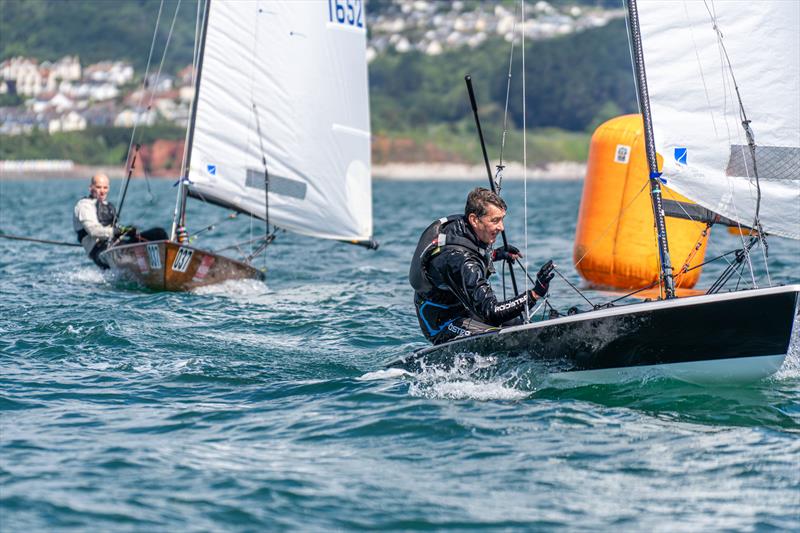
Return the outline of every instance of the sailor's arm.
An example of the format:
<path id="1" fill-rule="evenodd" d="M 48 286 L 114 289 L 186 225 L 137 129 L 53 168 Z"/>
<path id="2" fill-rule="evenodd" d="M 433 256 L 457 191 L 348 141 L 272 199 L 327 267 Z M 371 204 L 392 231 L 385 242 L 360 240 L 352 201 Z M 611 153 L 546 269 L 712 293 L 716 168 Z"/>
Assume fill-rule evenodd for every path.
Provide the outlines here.
<path id="1" fill-rule="evenodd" d="M 112 225 L 104 226 L 97 220 L 97 208 L 94 202 L 89 199 L 83 199 L 76 204 L 75 209 L 75 217 L 86 232 L 92 237 L 96 239 L 112 239 L 114 234 L 114 229 Z"/>
<path id="2" fill-rule="evenodd" d="M 531 291 L 505 301 L 498 300 L 488 280 L 484 275 L 481 267 L 475 260 L 467 260 L 461 268 L 462 290 L 467 299 L 471 311 L 483 321 L 490 325 L 498 326 L 505 322 L 518 317 L 525 309 L 526 305 L 530 306 L 534 303 L 535 299 Z"/>

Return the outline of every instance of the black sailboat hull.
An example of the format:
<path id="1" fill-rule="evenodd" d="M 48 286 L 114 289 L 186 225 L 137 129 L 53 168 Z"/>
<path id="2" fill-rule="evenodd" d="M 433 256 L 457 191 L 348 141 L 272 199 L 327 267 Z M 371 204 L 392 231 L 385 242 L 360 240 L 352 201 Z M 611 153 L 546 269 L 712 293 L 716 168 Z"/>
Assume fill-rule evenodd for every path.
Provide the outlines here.
<path id="1" fill-rule="evenodd" d="M 758 379 L 774 373 L 781 365 L 789 350 L 797 309 L 799 285 L 636 304 L 536 322 L 427 347 L 388 366 L 417 372 L 428 366 L 449 366 L 458 355 L 490 356 L 504 362 L 531 361 L 542 363 L 548 372 L 564 377 L 592 381 L 606 381 L 629 375 L 631 370 L 664 372 L 681 379 L 744 380 Z"/>

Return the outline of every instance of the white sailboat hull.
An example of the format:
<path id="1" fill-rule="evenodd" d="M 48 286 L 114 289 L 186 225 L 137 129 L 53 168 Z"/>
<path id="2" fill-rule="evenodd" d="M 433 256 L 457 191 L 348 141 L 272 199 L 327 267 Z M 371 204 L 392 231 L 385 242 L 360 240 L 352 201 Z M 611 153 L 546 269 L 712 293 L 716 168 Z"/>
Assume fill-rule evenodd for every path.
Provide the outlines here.
<path id="1" fill-rule="evenodd" d="M 562 372 L 554 373 L 549 376 L 551 380 L 573 383 L 592 384 L 610 384 L 631 381 L 641 381 L 654 378 L 665 378 L 700 384 L 732 384 L 754 382 L 775 374 L 782 366 L 788 354 L 779 354 L 741 358 L 699 360 L 694 362 L 666 364 L 584 371 Z"/>
<path id="2" fill-rule="evenodd" d="M 424 348 L 389 365 L 414 371 L 423 370 L 427 367 L 449 367 L 459 358 L 478 356 L 491 359 L 499 365 L 533 364 L 555 378 L 597 383 L 616 382 L 655 376 L 670 377 L 692 382 L 737 382 L 758 380 L 777 371 L 790 350 L 793 331 L 797 316 L 800 285 L 786 286 L 642 303 L 593 311 L 506 328 L 484 334 L 459 338 L 449 342 Z"/>

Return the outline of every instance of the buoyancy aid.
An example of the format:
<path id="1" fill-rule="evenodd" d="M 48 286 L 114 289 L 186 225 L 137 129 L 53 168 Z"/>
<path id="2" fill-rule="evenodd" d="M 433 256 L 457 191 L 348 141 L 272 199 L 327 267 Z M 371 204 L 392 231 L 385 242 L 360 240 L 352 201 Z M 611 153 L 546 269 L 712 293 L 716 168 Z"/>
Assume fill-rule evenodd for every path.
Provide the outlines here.
<path id="1" fill-rule="evenodd" d="M 423 232 L 412 257 L 409 273 L 409 282 L 416 292 L 424 294 L 431 292 L 434 288 L 428 275 L 427 270 L 428 264 L 432 258 L 448 248 L 461 248 L 473 253 L 480 258 L 487 276 L 492 270 L 488 249 L 480 247 L 470 239 L 461 236 L 446 232 L 446 227 L 463 219 L 463 215 L 457 214 L 438 219 L 430 224 Z"/>
<path id="2" fill-rule="evenodd" d="M 116 210 L 114 206 L 111 202 L 103 202 L 90 196 L 85 197 L 95 200 L 97 218 L 99 223 L 104 226 L 109 226 L 113 224 L 116 218 Z M 77 231 L 77 239 L 79 243 L 82 242 L 83 238 L 89 233 L 84 229 L 82 228 Z"/>

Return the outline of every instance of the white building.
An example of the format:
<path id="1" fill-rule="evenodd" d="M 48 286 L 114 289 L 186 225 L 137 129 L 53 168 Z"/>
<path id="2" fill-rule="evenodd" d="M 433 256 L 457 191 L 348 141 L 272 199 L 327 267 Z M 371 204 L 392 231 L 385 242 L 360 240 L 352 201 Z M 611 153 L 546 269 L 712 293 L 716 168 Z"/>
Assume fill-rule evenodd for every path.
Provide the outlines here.
<path id="1" fill-rule="evenodd" d="M 157 115 L 156 111 L 143 108 L 138 108 L 134 109 L 125 109 L 117 115 L 114 121 L 114 127 L 124 127 L 129 128 L 135 125 L 143 126 L 152 126 L 156 121 Z"/>
<path id="2" fill-rule="evenodd" d="M 59 132 L 78 131 L 86 129 L 87 125 L 86 119 L 78 113 L 74 111 L 70 111 L 70 112 L 60 115 L 50 117 L 47 123 L 48 132 L 51 134 Z"/>
<path id="3" fill-rule="evenodd" d="M 84 78 L 89 81 L 111 84 L 117 86 L 125 85 L 134 79 L 134 70 L 131 64 L 118 61 L 116 62 L 104 61 L 86 67 Z"/>

